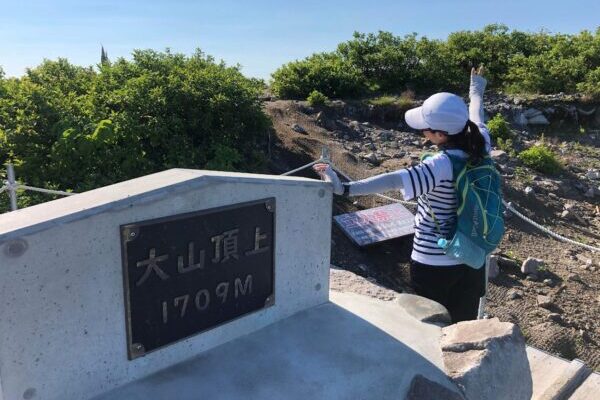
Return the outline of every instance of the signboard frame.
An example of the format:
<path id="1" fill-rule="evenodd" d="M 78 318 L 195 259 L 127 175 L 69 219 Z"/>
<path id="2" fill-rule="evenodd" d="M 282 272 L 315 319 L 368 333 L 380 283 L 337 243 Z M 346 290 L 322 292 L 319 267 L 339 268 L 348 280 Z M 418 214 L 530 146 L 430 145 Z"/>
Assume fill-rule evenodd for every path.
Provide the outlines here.
<path id="1" fill-rule="evenodd" d="M 128 360 L 132 360 L 271 306 L 275 305 L 275 245 L 276 199 L 272 197 L 263 199 L 120 225 Z M 140 291 L 139 287 L 149 282 L 155 287 L 160 283 L 168 282 L 170 278 L 180 279 L 170 286 L 190 286 L 190 278 L 198 281 L 198 277 L 219 278 L 219 270 L 210 274 L 209 267 L 230 267 L 239 272 L 241 263 L 245 269 L 258 272 L 221 283 L 216 286 L 199 290 L 192 300 L 193 293 L 162 301 L 162 322 L 167 325 L 173 312 L 180 312 L 183 319 L 188 310 L 201 312 L 205 310 L 215 313 L 214 307 L 209 308 L 211 298 L 220 298 L 223 304 L 233 296 L 234 290 L 237 311 L 208 325 L 200 318 L 186 325 L 185 332 L 180 335 L 169 331 L 166 336 L 177 336 L 169 340 L 154 337 L 150 346 L 138 340 L 141 327 L 135 313 L 140 307 L 134 296 Z M 143 242 L 150 232 L 162 229 L 170 238 L 159 237 L 155 240 L 163 243 L 161 247 Z M 200 237 L 182 233 L 183 239 L 172 232 L 182 223 L 194 232 L 213 233 Z M 148 260 L 132 261 L 132 257 L 140 258 L 138 249 L 133 246 L 138 244 L 143 247 Z M 146 320 L 149 330 L 161 331 L 155 317 L 153 321 Z M 248 211 L 248 219 L 242 222 L 231 221 L 232 215 L 241 216 Z M 254 227 L 260 220 L 260 226 L 253 232 L 241 229 L 241 225 Z M 249 291 L 251 306 L 244 305 L 242 297 Z M 190 330 L 189 325 L 202 323 L 202 328 Z M 206 240 L 195 247 L 197 239 L 211 239 L 212 243 Z M 260 294 L 253 297 L 253 291 L 258 285 Z M 232 269 L 224 271 L 223 275 L 233 274 Z M 251 308 L 240 313 L 246 306 Z M 257 275 L 263 278 L 256 281 Z M 220 315 L 227 313 L 219 310 Z M 185 274 L 185 279 L 179 276 Z"/>

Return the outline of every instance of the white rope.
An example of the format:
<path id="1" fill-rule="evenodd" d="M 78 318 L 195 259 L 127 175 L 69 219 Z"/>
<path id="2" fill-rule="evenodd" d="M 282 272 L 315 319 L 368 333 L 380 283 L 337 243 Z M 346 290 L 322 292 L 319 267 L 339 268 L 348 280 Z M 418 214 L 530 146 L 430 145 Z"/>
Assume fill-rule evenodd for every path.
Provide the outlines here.
<path id="1" fill-rule="evenodd" d="M 504 206 L 505 204 L 506 209 L 520 218 L 537 228 L 558 240 L 575 245 L 583 247 L 591 251 L 596 252 L 600 252 L 600 248 L 592 246 L 572 240 L 556 233 L 532 220 L 524 215 L 518 211 L 509 203 L 503 202 Z"/>
<path id="2" fill-rule="evenodd" d="M 319 159 L 310 163 L 295 169 L 282 174 L 280 175 L 284 176 L 287 176 L 302 170 L 312 166 L 320 162 L 325 162 L 325 160 Z"/>
<path id="3" fill-rule="evenodd" d="M 27 185 L 18 184 L 17 186 L 16 184 L 16 188 L 21 188 L 27 190 L 39 192 L 49 194 L 53 194 L 66 196 L 70 196 L 76 194 L 76 193 L 71 192 L 67 192 L 55 190 L 46 189 L 27 186 Z"/>

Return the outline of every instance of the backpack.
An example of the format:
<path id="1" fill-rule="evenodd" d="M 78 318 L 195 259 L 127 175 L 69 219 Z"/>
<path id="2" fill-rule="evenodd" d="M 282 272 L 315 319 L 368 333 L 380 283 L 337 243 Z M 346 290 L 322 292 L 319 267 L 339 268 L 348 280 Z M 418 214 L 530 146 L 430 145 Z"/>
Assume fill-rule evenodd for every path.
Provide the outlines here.
<path id="1" fill-rule="evenodd" d="M 486 257 L 498 246 L 503 236 L 505 228 L 503 216 L 504 208 L 502 201 L 500 176 L 491 158 L 488 154 L 476 165 L 471 164 L 465 159 L 444 152 L 452 163 L 453 173 L 458 200 L 456 228 L 452 235 L 451 239 L 443 238 L 438 239 L 438 246 L 444 249 L 445 254 L 455 258 L 462 264 L 478 269 L 484 265 Z M 432 217 L 440 230 L 433 209 L 429 206 Z"/>

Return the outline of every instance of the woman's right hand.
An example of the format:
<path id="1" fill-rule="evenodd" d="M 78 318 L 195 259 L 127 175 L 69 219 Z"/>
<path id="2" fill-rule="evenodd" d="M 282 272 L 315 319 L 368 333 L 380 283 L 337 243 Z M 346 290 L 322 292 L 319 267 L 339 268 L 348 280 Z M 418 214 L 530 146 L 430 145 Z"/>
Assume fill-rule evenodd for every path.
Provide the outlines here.
<path id="1" fill-rule="evenodd" d="M 329 164 L 323 163 L 318 163 L 313 166 L 313 170 L 320 176 L 323 181 L 330 182 L 333 186 L 333 193 L 339 195 L 343 195 L 344 189 L 342 183 L 337 175 L 333 169 Z"/>
<path id="2" fill-rule="evenodd" d="M 474 66 L 471 70 L 470 81 L 470 98 L 474 95 L 478 95 L 482 97 L 485 90 L 486 84 L 487 86 L 487 81 L 484 76 L 485 70 L 484 66 L 480 65 L 477 69 Z"/>

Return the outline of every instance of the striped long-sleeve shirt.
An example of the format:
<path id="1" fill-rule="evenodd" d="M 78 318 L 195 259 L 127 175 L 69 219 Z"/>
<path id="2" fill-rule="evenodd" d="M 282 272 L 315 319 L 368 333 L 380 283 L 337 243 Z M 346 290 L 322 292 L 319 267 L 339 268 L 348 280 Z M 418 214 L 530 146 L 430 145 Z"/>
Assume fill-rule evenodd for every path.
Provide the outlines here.
<path id="1" fill-rule="evenodd" d="M 423 264 L 441 266 L 449 266 L 456 265 L 456 259 L 445 255 L 443 251 L 437 244 L 438 239 L 442 237 L 450 239 L 449 235 L 453 232 L 456 222 L 457 196 L 451 161 L 445 153 L 438 153 L 413 167 L 379 175 L 349 183 L 349 195 L 353 196 L 370 194 L 396 190 L 401 192 L 405 200 L 417 199 L 417 210 L 414 223 L 415 231 L 413 242 L 412 259 Z M 488 152 L 490 149 L 490 142 L 488 130 L 484 124 L 478 123 L 479 128 L 486 141 Z M 461 150 L 451 149 L 446 152 L 456 156 L 467 158 L 467 154 Z M 438 224 L 439 230 L 431 214 L 432 209 Z"/>
<path id="2" fill-rule="evenodd" d="M 441 236 L 451 240 L 449 236 L 453 231 L 456 223 L 457 197 L 451 161 L 446 154 L 440 153 L 411 168 L 378 175 L 362 180 L 349 183 L 349 196 L 355 196 L 397 190 L 401 192 L 405 200 L 417 199 L 417 212 L 415 216 L 415 233 L 413 243 L 412 259 L 423 264 L 439 266 L 447 266 L 456 265 L 456 259 L 446 256 L 441 248 L 436 243 Z M 485 140 L 487 152 L 491 151 L 489 131 L 483 122 L 483 94 L 486 84 L 486 80 L 479 76 L 473 76 L 471 80 L 470 91 L 469 118 L 478 125 L 479 129 Z M 467 154 L 460 149 L 446 150 L 449 154 L 466 158 Z M 438 227 L 431 214 L 432 210 L 435 215 Z"/>

